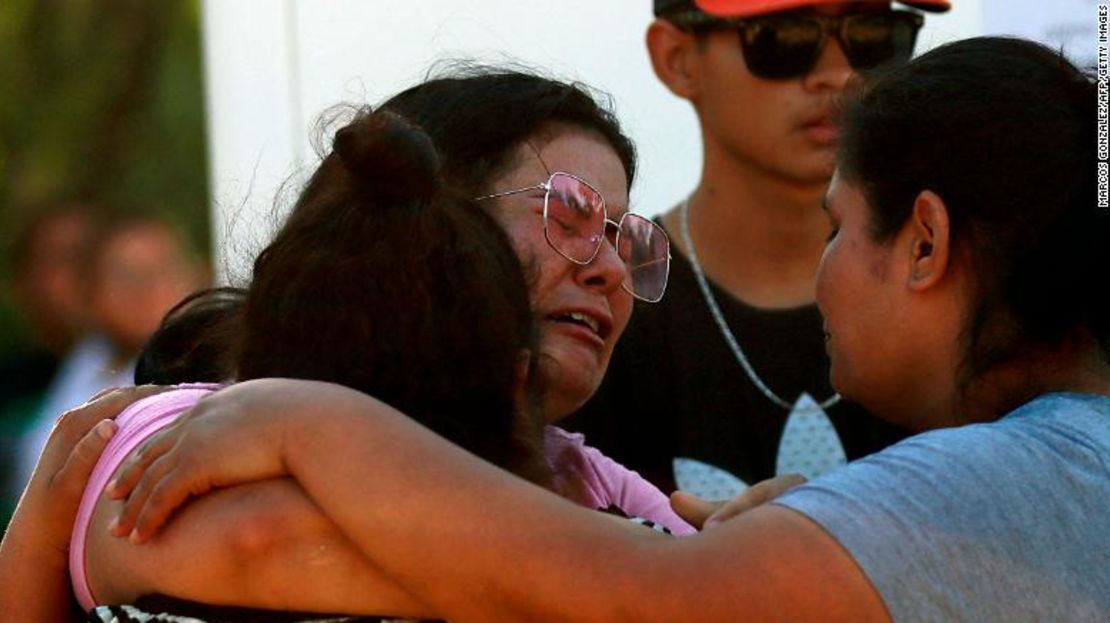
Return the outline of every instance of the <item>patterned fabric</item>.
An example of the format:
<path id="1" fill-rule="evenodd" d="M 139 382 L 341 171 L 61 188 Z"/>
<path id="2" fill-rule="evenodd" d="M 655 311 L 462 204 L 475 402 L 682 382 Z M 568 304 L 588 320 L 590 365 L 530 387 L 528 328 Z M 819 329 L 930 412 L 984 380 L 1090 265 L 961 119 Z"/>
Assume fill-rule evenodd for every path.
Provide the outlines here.
<path id="1" fill-rule="evenodd" d="M 847 462 L 845 451 L 834 426 L 825 412 L 808 393 L 803 393 L 794 406 L 784 427 L 776 461 L 776 475 L 797 473 L 811 480 Z"/>
<path id="2" fill-rule="evenodd" d="M 376 617 L 355 617 L 262 610 L 243 608 L 214 606 L 156 595 L 142 598 L 134 605 L 99 606 L 89 611 L 85 620 L 89 623 L 299 623 L 415 623 L 414 620 Z"/>
<path id="3" fill-rule="evenodd" d="M 657 532 L 670 535 L 672 533 L 665 526 L 658 524 L 646 519 L 635 517 L 629 518 L 632 522 Z"/>
<path id="4" fill-rule="evenodd" d="M 102 606 L 95 608 L 89 612 L 86 620 L 91 623 L 128 623 L 132 622 L 141 623 L 155 622 L 168 623 L 205 623 L 201 620 L 189 617 L 183 617 L 162 613 L 149 613 L 128 605 L 120 606 Z"/>
<path id="5" fill-rule="evenodd" d="M 612 505 L 606 508 L 599 508 L 598 511 L 627 519 L 633 523 L 663 534 L 672 535 L 671 530 L 666 526 L 642 517 L 632 516 L 628 515 L 623 509 L 615 505 Z"/>

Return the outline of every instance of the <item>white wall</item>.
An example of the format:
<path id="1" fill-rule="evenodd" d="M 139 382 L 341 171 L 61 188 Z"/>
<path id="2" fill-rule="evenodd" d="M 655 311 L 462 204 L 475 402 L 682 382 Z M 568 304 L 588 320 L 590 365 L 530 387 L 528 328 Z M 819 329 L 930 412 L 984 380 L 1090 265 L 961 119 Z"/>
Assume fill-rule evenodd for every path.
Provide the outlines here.
<path id="1" fill-rule="evenodd" d="M 658 213 L 691 191 L 701 165 L 698 132 L 690 107 L 669 94 L 652 75 L 643 44 L 643 33 L 651 19 L 650 0 L 263 0 L 203 0 L 203 23 L 211 170 L 214 238 L 219 265 L 236 277 L 245 277 L 250 258 L 265 243 L 279 217 L 272 209 L 276 191 L 294 172 L 310 170 L 316 159 L 309 142 L 313 122 L 321 111 L 338 102 L 374 103 L 418 81 L 435 61 L 446 58 L 475 58 L 490 61 L 519 60 L 563 78 L 581 80 L 612 93 L 618 115 L 638 146 L 642 170 L 632 194 L 632 209 L 648 214 Z M 955 0 L 956 8 L 944 16 L 929 16 L 919 50 L 983 31 L 981 0 Z"/>
<path id="2" fill-rule="evenodd" d="M 983 6 L 982 12 L 987 33 L 1015 35 L 1038 40 L 1063 51 L 1076 62 L 1085 64 L 1095 62 L 1096 51 L 1097 0 L 982 0 Z"/>

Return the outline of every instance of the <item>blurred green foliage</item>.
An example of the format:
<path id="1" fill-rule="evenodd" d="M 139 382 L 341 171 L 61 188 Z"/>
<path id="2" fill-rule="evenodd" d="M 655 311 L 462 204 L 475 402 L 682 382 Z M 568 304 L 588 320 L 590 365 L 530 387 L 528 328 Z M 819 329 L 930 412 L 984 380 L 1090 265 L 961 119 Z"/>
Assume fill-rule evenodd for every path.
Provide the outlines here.
<path id="1" fill-rule="evenodd" d="M 189 0 L 1 0 L 0 5 L 0 282 L 7 286 L 10 275 L 8 260 L 12 239 L 31 215 L 53 202 L 78 200 L 104 212 L 144 210 L 169 218 L 186 230 L 198 251 L 208 254 L 207 168 L 198 1 Z M 0 351 L 19 342 L 19 324 L 11 305 L 8 287 L 0 288 Z"/>

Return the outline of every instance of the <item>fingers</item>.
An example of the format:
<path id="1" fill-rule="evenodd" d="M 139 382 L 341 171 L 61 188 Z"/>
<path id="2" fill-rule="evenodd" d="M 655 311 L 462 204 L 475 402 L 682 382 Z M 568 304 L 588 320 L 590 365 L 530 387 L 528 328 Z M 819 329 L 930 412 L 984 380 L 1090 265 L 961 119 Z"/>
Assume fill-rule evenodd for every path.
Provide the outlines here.
<path id="1" fill-rule="evenodd" d="M 104 449 L 117 430 L 116 424 L 109 419 L 100 421 L 88 431 L 76 445 L 66 461 L 53 477 L 50 483 L 51 494 L 70 500 L 79 500 L 83 493 L 87 482 Z"/>
<path id="2" fill-rule="evenodd" d="M 135 401 L 163 390 L 149 385 L 138 388 L 114 389 L 101 392 L 90 402 L 65 412 L 57 420 L 39 459 L 36 470 L 44 473 L 45 478 L 52 481 L 57 471 L 56 466 L 64 464 L 69 458 L 75 448 L 100 421 L 113 419 L 128 405 Z"/>
<path id="3" fill-rule="evenodd" d="M 128 497 L 148 468 L 172 448 L 175 442 L 174 437 L 168 433 L 171 428 L 157 433 L 138 447 L 123 463 L 106 488 L 106 493 L 110 499 L 122 499 Z"/>
<path id="4" fill-rule="evenodd" d="M 87 432 L 101 420 L 114 418 L 129 405 L 139 400 L 162 392 L 171 388 L 147 385 L 138 387 L 112 388 L 99 392 L 85 404 L 65 412 L 57 420 L 43 454 L 52 448 L 54 452 L 68 454 L 78 441 L 84 437 Z"/>
<path id="5" fill-rule="evenodd" d="M 167 522 L 172 514 L 192 497 L 202 495 L 213 488 L 213 482 L 203 474 L 203 470 L 192 469 L 197 464 L 182 457 L 181 447 L 172 441 L 172 435 L 168 435 L 156 443 L 158 447 L 148 452 L 132 466 L 135 472 L 127 477 L 133 481 L 127 488 L 129 494 L 118 516 L 110 525 L 110 534 L 120 537 L 127 536 L 132 543 L 142 543 L 156 534 Z M 121 497 L 118 492 L 122 490 L 123 485 L 115 485 L 113 489 L 114 497 Z"/>
<path id="6" fill-rule="evenodd" d="M 82 405 L 74 409 L 102 414 L 102 419 L 114 418 L 120 412 L 132 403 L 142 399 L 168 390 L 173 388 L 166 386 L 145 385 L 141 386 L 108 388 L 98 392 Z"/>
<path id="7" fill-rule="evenodd" d="M 672 508 L 681 518 L 697 528 L 701 529 L 706 521 L 724 502 L 712 502 L 704 500 L 692 494 L 682 491 L 676 491 L 670 495 L 670 501 Z"/>
<path id="8" fill-rule="evenodd" d="M 125 460 L 115 477 L 105 489 L 110 499 L 122 499 L 128 496 L 135 485 L 143 475 L 150 464 L 172 449 L 178 439 L 179 431 L 191 420 L 210 412 L 210 396 L 205 396 L 192 407 L 179 415 L 173 424 L 153 435 Z"/>
<path id="9" fill-rule="evenodd" d="M 737 497 L 727 501 L 705 501 L 689 493 L 681 491 L 673 492 L 670 498 L 672 508 L 679 516 L 692 525 L 703 530 L 725 521 L 774 499 L 789 489 L 806 482 L 805 478 L 797 474 L 787 474 L 762 481 L 750 487 Z"/>
<path id="10" fill-rule="evenodd" d="M 147 397 L 174 389 L 172 386 L 144 385 L 131 387 L 113 388 L 99 392 L 81 407 L 94 407 L 107 415 L 104 417 L 114 417 L 131 404 Z"/>
<path id="11" fill-rule="evenodd" d="M 721 505 L 705 520 L 703 528 L 707 528 L 725 521 L 774 499 L 791 488 L 807 482 L 805 478 L 798 474 L 786 474 L 762 481 L 748 488 L 745 492 Z"/>
<path id="12" fill-rule="evenodd" d="M 135 529 L 140 517 L 145 515 L 147 529 L 156 523 L 151 513 L 144 508 L 152 501 L 161 504 L 171 501 L 166 495 L 164 488 L 160 488 L 161 481 L 166 475 L 174 470 L 176 464 L 173 455 L 162 455 L 148 464 L 140 474 L 138 479 L 126 500 L 117 518 L 110 526 L 110 533 L 120 537 L 127 536 L 136 543 L 142 537 Z M 155 491 L 159 492 L 157 498 L 151 499 Z M 178 501 L 183 503 L 185 495 Z M 149 536 L 150 532 L 144 532 L 143 535 Z M 169 510 L 164 515 L 168 516 Z"/>
<path id="13" fill-rule="evenodd" d="M 113 522 L 109 532 L 116 536 L 127 536 L 134 526 L 136 518 L 152 487 L 174 464 L 174 459 L 165 457 L 176 445 L 176 437 L 171 433 L 172 427 L 155 434 L 132 453 L 124 462 L 106 488 L 106 493 L 110 499 L 126 499 L 117 521 Z"/>
<path id="14" fill-rule="evenodd" d="M 262 415 L 257 411 L 246 411 L 233 399 L 217 395 L 202 400 L 190 410 L 180 415 L 173 424 L 158 433 L 126 460 L 108 487 L 111 498 L 124 499 L 120 512 L 109 531 L 116 536 L 127 536 L 132 542 L 141 543 L 156 534 L 175 511 L 193 497 L 203 495 L 214 488 L 276 477 L 285 474 L 282 460 L 283 420 Z"/>
<path id="15" fill-rule="evenodd" d="M 98 391 L 85 401 L 85 404 L 90 403 L 95 401 L 103 396 L 121 389 L 120 387 L 108 387 Z"/>
<path id="16" fill-rule="evenodd" d="M 178 465 L 169 471 L 153 485 L 134 521 L 134 527 L 129 536 L 130 541 L 137 544 L 144 542 L 153 536 L 166 524 L 173 512 L 186 503 L 192 496 L 205 494 L 211 487 L 207 486 L 200 490 L 193 491 L 187 484 L 191 479 L 184 476 L 182 466 Z"/>
<path id="17" fill-rule="evenodd" d="M 144 541 L 157 532 L 176 508 L 183 505 L 196 488 L 198 494 L 208 489 L 207 485 L 182 486 L 183 480 L 174 476 L 179 475 L 182 433 L 190 419 L 204 412 L 202 399 L 196 406 L 179 416 L 174 424 L 153 435 L 136 449 L 124 462 L 106 488 L 106 494 L 112 499 L 125 499 L 124 504 L 117 518 L 112 521 L 109 530 L 113 536 L 126 537 L 137 543 Z"/>

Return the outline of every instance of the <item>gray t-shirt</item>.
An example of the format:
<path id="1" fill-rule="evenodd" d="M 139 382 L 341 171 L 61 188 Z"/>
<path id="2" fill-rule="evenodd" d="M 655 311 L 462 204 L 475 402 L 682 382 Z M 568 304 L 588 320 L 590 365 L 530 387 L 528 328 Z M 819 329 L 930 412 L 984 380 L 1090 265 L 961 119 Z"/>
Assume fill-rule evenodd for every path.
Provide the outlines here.
<path id="1" fill-rule="evenodd" d="M 894 621 L 1110 621 L 1110 397 L 1059 393 L 1039 397 L 996 422 L 927 432 L 848 465 L 785 494 L 775 502 L 802 513 L 823 527 L 852 555 L 881 596 Z"/>

